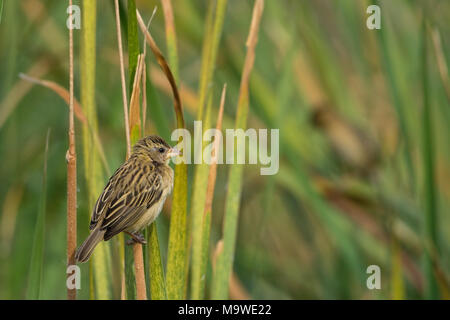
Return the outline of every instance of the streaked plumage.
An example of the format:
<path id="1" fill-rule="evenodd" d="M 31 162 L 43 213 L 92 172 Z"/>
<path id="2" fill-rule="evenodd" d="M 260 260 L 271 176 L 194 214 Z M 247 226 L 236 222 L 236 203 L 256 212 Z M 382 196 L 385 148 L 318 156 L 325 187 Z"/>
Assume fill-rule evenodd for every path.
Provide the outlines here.
<path id="1" fill-rule="evenodd" d="M 177 154 L 176 150 L 171 148 L 163 139 L 157 136 L 149 136 L 137 142 L 129 159 L 118 168 L 108 182 L 96 203 L 92 215 L 90 225 L 91 233 L 78 250 L 75 257 L 78 262 L 84 262 L 88 260 L 96 245 L 102 240 L 108 240 L 115 235 L 123 231 L 129 233 L 136 242 L 146 243 L 138 232 L 154 221 L 159 214 L 166 198 L 171 192 L 173 185 L 173 171 L 168 164 L 170 157 Z"/>

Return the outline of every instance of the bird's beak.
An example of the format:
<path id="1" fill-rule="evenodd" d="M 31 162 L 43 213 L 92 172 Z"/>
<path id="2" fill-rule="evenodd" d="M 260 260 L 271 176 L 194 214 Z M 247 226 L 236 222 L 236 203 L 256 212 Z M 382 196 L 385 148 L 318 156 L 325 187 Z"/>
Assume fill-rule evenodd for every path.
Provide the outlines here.
<path id="1" fill-rule="evenodd" d="M 169 149 L 169 150 L 166 155 L 167 159 L 171 158 L 175 156 L 181 155 L 181 152 L 176 148 L 173 148 Z"/>

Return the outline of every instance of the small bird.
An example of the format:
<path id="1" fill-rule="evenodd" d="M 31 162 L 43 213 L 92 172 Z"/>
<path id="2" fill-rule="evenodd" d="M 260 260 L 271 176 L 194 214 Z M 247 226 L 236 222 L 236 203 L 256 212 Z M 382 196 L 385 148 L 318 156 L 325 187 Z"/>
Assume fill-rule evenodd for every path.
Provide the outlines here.
<path id="1" fill-rule="evenodd" d="M 119 167 L 109 180 L 102 193 L 95 204 L 90 223 L 91 233 L 78 249 L 75 255 L 76 262 L 87 262 L 97 244 L 102 240 L 106 241 L 122 231 L 130 235 L 131 239 L 128 244 L 138 243 L 145 244 L 146 242 L 143 235 L 138 232 L 152 223 L 160 213 L 166 198 L 172 192 L 174 176 L 172 168 L 168 164 L 170 158 L 180 154 L 176 148 L 171 148 L 160 136 L 152 135 L 139 140 L 134 146 L 132 153 L 128 160 Z"/>

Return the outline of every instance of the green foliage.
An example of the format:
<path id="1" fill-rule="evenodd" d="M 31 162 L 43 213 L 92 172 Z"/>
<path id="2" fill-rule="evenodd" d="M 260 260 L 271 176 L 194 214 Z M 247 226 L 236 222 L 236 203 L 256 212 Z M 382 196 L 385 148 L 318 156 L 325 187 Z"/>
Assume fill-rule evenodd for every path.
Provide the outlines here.
<path id="1" fill-rule="evenodd" d="M 204 33 L 204 39 L 202 51 L 202 64 L 200 76 L 199 98 L 199 102 L 197 114 L 197 120 L 202 120 L 202 133 L 211 127 L 211 113 L 213 92 L 209 87 L 214 77 L 215 64 L 222 31 L 227 0 L 224 1 L 211 1 L 209 2 Z M 209 235 L 209 231 L 204 230 L 203 219 L 206 194 L 206 187 L 208 178 L 209 166 L 205 162 L 195 166 L 195 170 L 191 204 L 190 225 L 190 238 L 192 238 L 192 251 L 191 255 L 192 263 L 191 290 L 191 299 L 202 299 L 204 296 L 204 283 L 205 275 L 203 271 L 206 263 L 204 253 L 203 243 L 208 240 L 203 237 Z M 205 102 L 207 106 L 206 114 L 203 116 L 203 111 Z M 200 151 L 203 155 L 203 141 L 202 139 Z"/>
<path id="2" fill-rule="evenodd" d="M 104 184 L 104 178 L 102 172 L 100 158 L 94 142 L 93 136 L 98 132 L 98 124 L 95 98 L 96 94 L 96 43 L 97 5 L 96 1 L 91 1 L 83 0 L 82 21 L 83 26 L 81 40 L 81 72 L 80 76 L 81 90 L 81 104 L 87 119 L 88 126 L 83 126 L 83 153 L 85 170 L 84 170 L 87 187 L 89 212 L 91 211 Z M 110 264 L 109 243 L 101 242 L 97 247 L 91 259 L 93 279 L 90 280 L 95 282 L 90 286 L 95 288 L 95 295 L 91 291 L 91 298 L 103 299 L 107 299 L 111 298 L 110 289 Z M 85 221 L 82 225 L 87 226 L 89 221 Z M 90 133 L 91 129 L 94 135 Z"/>

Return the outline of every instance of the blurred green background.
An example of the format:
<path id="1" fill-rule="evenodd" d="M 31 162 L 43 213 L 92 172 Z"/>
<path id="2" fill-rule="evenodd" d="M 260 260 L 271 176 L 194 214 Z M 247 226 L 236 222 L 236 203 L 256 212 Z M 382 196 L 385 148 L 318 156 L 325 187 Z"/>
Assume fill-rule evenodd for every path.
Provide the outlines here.
<path id="1" fill-rule="evenodd" d="M 258 164 L 245 166 L 234 267 L 230 288 L 230 298 L 281 299 L 376 299 L 449 298 L 450 260 L 450 128 L 450 91 L 448 73 L 450 50 L 450 1 L 370 1 L 348 0 L 284 1 L 266 0 L 261 24 L 254 68 L 250 81 L 250 109 L 248 128 L 280 128 L 280 170 L 275 176 L 260 176 Z M 67 0 L 3 0 L 0 35 L 0 299 L 21 299 L 26 298 L 34 232 L 41 199 L 46 131 L 51 128 L 48 158 L 44 259 L 41 292 L 42 299 L 64 299 L 66 295 L 66 163 L 68 112 L 67 104 L 52 91 L 19 79 L 19 72 L 54 81 L 68 88 L 68 59 Z M 113 1 L 102 0 L 97 6 L 96 102 L 100 137 L 110 166 L 114 170 L 122 163 L 126 153 L 118 53 Z M 223 128 L 233 128 L 253 1 L 228 0 L 212 87 L 214 111 L 216 115 L 222 84 L 228 85 Z M 202 46 L 207 0 L 174 0 L 173 4 L 178 45 L 180 87 L 187 127 L 192 130 L 197 108 Z M 175 129 L 171 90 L 151 54 L 148 72 L 153 88 L 151 101 L 159 101 L 159 105 L 149 104 L 146 133 L 153 134 L 160 128 Z M 87 201 L 80 122 L 76 122 L 78 163 L 78 244 L 87 235 L 90 212 Z M 219 165 L 213 209 L 212 245 L 218 240 L 222 224 L 229 165 Z M 157 4 L 158 9 L 150 28 L 162 51 L 166 54 L 164 22 L 160 1 L 140 1 L 135 2 L 146 21 Z M 157 222 L 164 262 L 166 256 L 170 200 Z M 381 6 L 381 30 L 368 30 L 366 9 L 371 3 Z M 368 265 L 378 265 L 381 269 L 381 290 L 369 290 L 366 285 Z M 79 44 L 82 32 L 75 30 L 75 97 L 80 98 Z M 84 277 L 79 297 L 89 298 L 88 281 Z M 167 123 L 155 123 L 153 114 L 163 114 Z M 191 183 L 194 167 L 190 165 L 188 171 Z M 168 140 L 167 132 L 158 132 Z"/>

